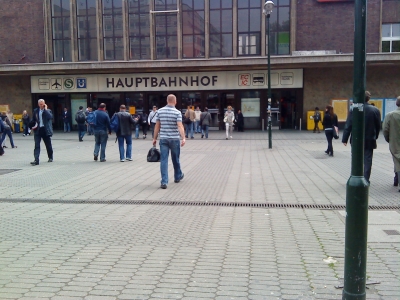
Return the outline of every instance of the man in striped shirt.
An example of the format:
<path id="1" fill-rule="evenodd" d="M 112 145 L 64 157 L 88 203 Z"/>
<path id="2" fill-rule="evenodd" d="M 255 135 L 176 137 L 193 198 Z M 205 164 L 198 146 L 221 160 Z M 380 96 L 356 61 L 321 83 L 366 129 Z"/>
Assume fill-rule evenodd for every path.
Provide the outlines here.
<path id="1" fill-rule="evenodd" d="M 182 122 L 182 113 L 175 108 L 176 104 L 176 99 L 175 95 L 171 94 L 167 98 L 167 105 L 157 111 L 155 118 L 156 119 L 156 123 L 154 131 L 153 146 L 156 145 L 158 133 L 160 136 L 160 143 L 159 141 L 161 157 L 160 161 L 161 179 L 161 188 L 166 190 L 168 183 L 168 160 L 169 152 L 170 150 L 174 169 L 174 182 L 178 183 L 185 177 L 181 170 L 179 156 L 180 158 L 180 147 L 185 145 L 185 139 L 184 128 Z M 181 136 L 182 141 L 179 140 Z"/>

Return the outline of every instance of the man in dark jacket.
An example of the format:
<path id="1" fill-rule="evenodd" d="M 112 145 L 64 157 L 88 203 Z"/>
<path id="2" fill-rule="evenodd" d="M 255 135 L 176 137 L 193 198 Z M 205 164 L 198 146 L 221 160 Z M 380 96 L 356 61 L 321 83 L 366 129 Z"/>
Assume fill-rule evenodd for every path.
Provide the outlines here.
<path id="1" fill-rule="evenodd" d="M 106 104 L 100 103 L 98 110 L 94 111 L 95 116 L 94 132 L 95 138 L 94 157 L 95 162 L 98 160 L 99 150 L 100 152 L 100 162 L 106 162 L 105 155 L 105 151 L 107 143 L 108 138 L 108 134 L 111 134 L 110 120 L 109 115 L 105 112 Z M 101 152 L 100 150 L 101 147 Z"/>
<path id="2" fill-rule="evenodd" d="M 130 114 L 131 113 L 126 112 L 126 106 L 121 104 L 120 108 L 120 112 L 116 113 L 119 119 L 120 128 L 117 134 L 119 149 L 120 157 L 120 161 L 123 162 L 125 161 L 125 157 L 124 140 L 127 146 L 126 149 L 126 161 L 132 161 L 132 125 L 135 126 L 138 121 L 138 118 L 134 119 Z"/>
<path id="3" fill-rule="evenodd" d="M 71 115 L 67 108 L 64 108 L 63 116 L 64 128 L 64 132 L 70 132 L 71 128 L 70 124 L 71 116 Z"/>
<path id="4" fill-rule="evenodd" d="M 211 115 L 208 111 L 208 110 L 207 106 L 204 110 L 205 111 L 201 113 L 199 122 L 200 122 L 202 130 L 202 133 L 201 138 L 205 137 L 204 136 L 204 134 L 207 140 L 208 138 L 209 126 L 211 125 L 212 121 Z"/>
<path id="5" fill-rule="evenodd" d="M 45 144 L 48 156 L 48 162 L 53 162 L 53 150 L 51 140 L 51 136 L 53 135 L 53 131 L 52 124 L 53 116 L 52 111 L 48 109 L 46 103 L 45 105 L 45 100 L 42 99 L 38 100 L 38 106 L 34 111 L 32 120 L 38 125 L 33 128 L 35 144 L 34 155 L 35 160 L 30 165 L 39 165 L 40 147 L 40 143 L 43 138 Z"/>
<path id="6" fill-rule="evenodd" d="M 83 142 L 83 138 L 85 134 L 86 130 L 85 129 L 86 115 L 84 111 L 83 110 L 83 106 L 80 106 L 75 116 L 75 121 L 77 122 L 78 128 L 78 133 L 79 141 L 82 142 Z"/>
<path id="7" fill-rule="evenodd" d="M 376 140 L 378 139 L 381 126 L 381 115 L 379 110 L 374 106 L 368 103 L 371 96 L 370 92 L 366 91 L 365 94 L 365 103 L 364 107 L 365 113 L 365 131 L 364 154 L 364 176 L 367 181 L 370 182 L 370 178 L 372 166 L 373 150 L 377 148 Z M 346 146 L 352 131 L 352 120 L 353 108 L 350 112 L 346 122 L 345 128 L 343 134 L 342 143 Z"/>

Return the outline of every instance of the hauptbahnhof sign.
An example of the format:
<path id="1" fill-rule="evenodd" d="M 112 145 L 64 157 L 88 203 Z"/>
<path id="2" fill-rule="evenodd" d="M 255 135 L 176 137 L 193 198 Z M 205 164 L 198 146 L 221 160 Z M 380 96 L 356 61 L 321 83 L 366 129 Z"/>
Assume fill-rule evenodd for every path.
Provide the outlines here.
<path id="1" fill-rule="evenodd" d="M 126 74 L 98 74 L 76 75 L 67 75 L 63 76 L 59 75 L 31 76 L 31 92 L 33 93 L 98 92 L 130 92 L 135 91 L 140 92 L 160 90 L 177 91 L 222 90 L 243 89 L 254 89 L 267 88 L 267 70 L 259 70 L 255 71 L 199 72 L 173 73 L 154 73 Z M 275 70 L 271 71 L 271 84 L 272 88 L 303 88 L 303 69 L 286 69 L 284 70 Z"/>

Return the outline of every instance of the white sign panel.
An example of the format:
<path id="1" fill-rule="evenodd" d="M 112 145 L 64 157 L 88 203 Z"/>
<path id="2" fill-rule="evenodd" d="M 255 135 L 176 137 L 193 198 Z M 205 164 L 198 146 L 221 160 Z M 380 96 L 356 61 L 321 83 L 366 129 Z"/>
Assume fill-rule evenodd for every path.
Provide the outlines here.
<path id="1" fill-rule="evenodd" d="M 385 115 L 397 109 L 396 103 L 396 99 L 394 98 L 392 99 L 385 99 Z"/>
<path id="2" fill-rule="evenodd" d="M 172 73 L 149 73 L 127 74 L 96 74 L 78 75 L 58 76 L 54 75 L 44 76 L 31 76 L 31 93 L 38 93 L 79 92 L 131 92 L 135 91 L 139 92 L 150 91 L 184 91 L 254 89 L 267 88 L 267 70 L 259 70 L 255 71 L 198 72 Z M 271 86 L 274 88 L 303 88 L 303 69 L 287 69 L 285 70 L 275 70 L 271 71 Z"/>
<path id="3" fill-rule="evenodd" d="M 241 101 L 242 108 L 242 112 L 244 117 L 260 117 L 260 98 L 242 98 Z"/>

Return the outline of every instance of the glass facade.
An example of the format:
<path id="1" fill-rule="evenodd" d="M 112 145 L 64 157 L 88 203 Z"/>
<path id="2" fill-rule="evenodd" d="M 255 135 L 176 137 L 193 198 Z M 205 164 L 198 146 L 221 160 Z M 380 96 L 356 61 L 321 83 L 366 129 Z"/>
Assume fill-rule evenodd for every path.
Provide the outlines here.
<path id="1" fill-rule="evenodd" d="M 214 0 L 210 2 L 210 57 L 228 57 L 232 56 L 233 52 L 233 0 Z"/>
<path id="2" fill-rule="evenodd" d="M 183 47 L 183 58 L 200 58 L 205 57 L 205 0 L 182 0 L 182 25 Z"/>
<path id="3" fill-rule="evenodd" d="M 382 24 L 382 52 L 400 52 L 400 23 L 394 23 L 392 24 Z"/>
<path id="4" fill-rule="evenodd" d="M 96 13 L 96 0 L 78 0 L 76 10 L 77 8 L 77 20 L 78 40 L 79 60 L 82 61 L 98 60 L 97 34 Z"/>
<path id="5" fill-rule="evenodd" d="M 155 22 L 156 30 L 155 28 L 156 48 L 156 59 L 178 59 L 178 51 L 177 26 L 178 28 L 177 19 L 177 13 L 159 13 L 155 15 Z M 155 10 L 160 11 L 177 10 L 177 0 L 155 0 Z"/>
<path id="6" fill-rule="evenodd" d="M 262 8 L 263 1 L 257 0 L 238 0 L 238 56 L 255 55 L 261 55 L 261 18 Z"/>
<path id="7" fill-rule="evenodd" d="M 271 43 L 270 47 L 271 55 L 286 55 L 290 54 L 290 0 L 275 0 L 275 6 L 271 14 L 270 19 L 270 43 Z M 266 43 L 268 43 L 267 27 L 268 25 L 266 21 Z"/>
<path id="8" fill-rule="evenodd" d="M 149 0 L 129 0 L 129 58 L 132 60 L 149 59 L 151 58 L 150 37 L 150 11 Z"/>
<path id="9" fill-rule="evenodd" d="M 123 60 L 124 58 L 123 52 L 124 48 L 123 37 L 123 19 L 122 4 L 122 0 L 104 0 L 102 4 L 103 24 L 104 51 L 104 60 Z"/>
<path id="10" fill-rule="evenodd" d="M 72 61 L 71 36 L 71 29 L 70 4 L 70 0 L 51 0 L 51 10 L 52 32 L 53 58 L 53 62 L 68 62 Z"/>

